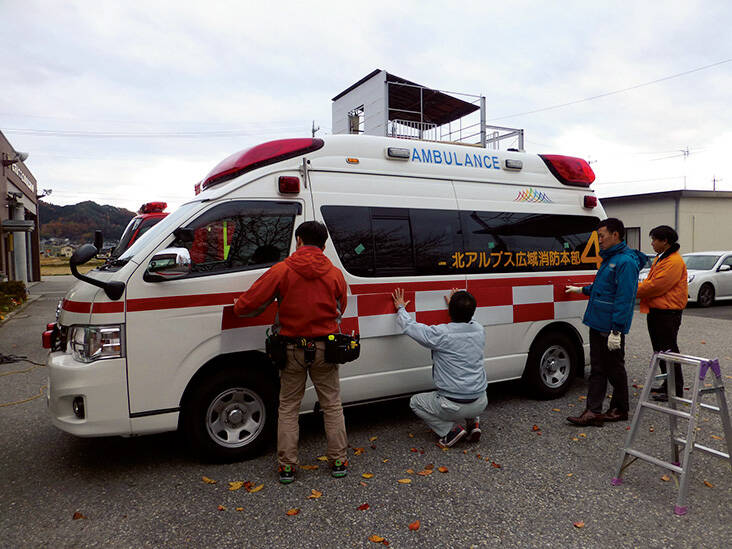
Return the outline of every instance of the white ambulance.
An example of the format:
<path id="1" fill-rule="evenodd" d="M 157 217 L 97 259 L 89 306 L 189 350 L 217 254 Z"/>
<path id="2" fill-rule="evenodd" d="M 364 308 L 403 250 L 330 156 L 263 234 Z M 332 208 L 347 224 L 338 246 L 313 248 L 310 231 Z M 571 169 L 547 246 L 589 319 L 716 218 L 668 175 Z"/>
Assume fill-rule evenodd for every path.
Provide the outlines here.
<path id="1" fill-rule="evenodd" d="M 275 321 L 274 305 L 255 318 L 240 318 L 233 315 L 232 302 L 269 267 L 295 250 L 294 229 L 307 219 L 325 222 L 330 235 L 324 252 L 344 274 L 349 287 L 348 307 L 343 313 L 342 332 L 361 334 L 361 358 L 340 367 L 342 398 L 345 406 L 404 396 L 432 388 L 430 352 L 397 332 L 391 294 L 396 287 L 405 288 L 410 312 L 420 323 L 440 323 L 449 320 L 443 298 L 453 287 L 469 290 L 477 299 L 476 319 L 486 327 L 485 369 L 491 382 L 522 378 L 538 397 L 551 398 L 563 394 L 588 361 L 588 332 L 581 322 L 586 297 L 564 294 L 565 286 L 591 283 L 600 260 L 595 228 L 605 215 L 590 185 L 595 177 L 586 161 L 573 157 L 495 151 L 471 146 L 364 136 L 339 135 L 321 139 L 291 139 L 268 142 L 234 154 L 217 165 L 200 184 L 200 194 L 154 226 L 116 260 L 87 274 L 68 292 L 43 341 L 50 349 L 48 402 L 53 425 L 76 436 L 135 435 L 181 429 L 201 455 L 214 460 L 235 460 L 258 454 L 275 427 L 279 374 L 263 352 L 266 329 Z M 317 395 L 309 385 L 300 412 L 317 411 Z M 97 252 L 91 244 L 77 250 L 71 266 L 85 262 Z"/>

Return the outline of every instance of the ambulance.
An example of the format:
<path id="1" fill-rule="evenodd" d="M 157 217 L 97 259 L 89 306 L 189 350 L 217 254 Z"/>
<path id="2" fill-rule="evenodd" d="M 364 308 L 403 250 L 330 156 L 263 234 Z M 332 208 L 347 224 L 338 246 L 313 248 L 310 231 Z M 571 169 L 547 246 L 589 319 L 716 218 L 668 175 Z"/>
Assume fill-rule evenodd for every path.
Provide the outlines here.
<path id="1" fill-rule="evenodd" d="M 164 211 L 167 207 L 167 202 L 149 202 L 143 204 L 140 208 L 137 215 L 131 219 L 122 234 L 118 244 L 111 252 L 110 257 L 114 260 L 130 247 L 133 243 L 153 226 L 169 214 Z"/>
<path id="2" fill-rule="evenodd" d="M 418 322 L 433 324 L 449 321 L 444 298 L 452 288 L 468 289 L 477 299 L 475 318 L 486 327 L 485 368 L 490 382 L 520 379 L 540 399 L 562 396 L 590 359 L 588 331 L 581 321 L 587 297 L 564 293 L 565 286 L 591 283 L 600 261 L 596 227 L 605 214 L 590 186 L 595 177 L 588 163 L 576 157 L 493 150 L 465 145 L 358 135 L 336 135 L 321 139 L 301 138 L 270 141 L 234 154 L 220 162 L 199 184 L 200 193 L 147 231 L 117 259 L 82 276 L 64 298 L 43 339 L 49 350 L 48 406 L 54 426 L 81 437 L 116 435 L 129 436 L 180 430 L 200 456 L 213 461 L 236 461 L 261 453 L 275 429 L 279 373 L 264 353 L 265 332 L 275 322 L 276 304 L 257 317 L 240 318 L 233 314 L 233 301 L 271 266 L 295 250 L 294 230 L 302 221 L 315 220 L 325 223 L 330 234 L 324 252 L 343 273 L 350 289 L 340 324 L 342 333 L 361 335 L 360 359 L 340 366 L 342 399 L 345 406 L 399 398 L 433 388 L 431 353 L 398 332 L 391 295 L 395 288 L 406 289 L 407 310 Z M 97 249 L 88 243 L 77 250 L 71 260 L 72 270 L 95 255 Z M 308 384 L 300 413 L 317 412 L 317 394 Z"/>

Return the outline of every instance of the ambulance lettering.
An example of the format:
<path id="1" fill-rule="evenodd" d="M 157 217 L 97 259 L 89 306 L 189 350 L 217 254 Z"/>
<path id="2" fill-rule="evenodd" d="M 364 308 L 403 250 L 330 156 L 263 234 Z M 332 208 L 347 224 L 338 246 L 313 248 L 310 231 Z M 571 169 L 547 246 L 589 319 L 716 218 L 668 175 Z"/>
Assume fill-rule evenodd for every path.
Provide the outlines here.
<path id="1" fill-rule="evenodd" d="M 499 157 L 494 155 L 482 155 L 474 153 L 460 153 L 448 151 L 442 151 L 438 149 L 426 149 L 413 147 L 411 158 L 412 162 L 418 162 L 424 164 L 440 164 L 489 169 L 501 170 L 500 161 Z"/>

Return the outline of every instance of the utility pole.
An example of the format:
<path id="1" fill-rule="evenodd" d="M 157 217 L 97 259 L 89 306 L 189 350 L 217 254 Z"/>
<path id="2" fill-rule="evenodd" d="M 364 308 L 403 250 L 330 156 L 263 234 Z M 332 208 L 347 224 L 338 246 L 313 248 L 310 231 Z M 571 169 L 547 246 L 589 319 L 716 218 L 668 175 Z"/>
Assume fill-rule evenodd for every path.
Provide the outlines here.
<path id="1" fill-rule="evenodd" d="M 713 191 L 716 191 L 716 183 L 719 182 L 723 181 L 723 179 L 721 178 L 716 178 L 716 175 L 713 175 L 713 180 L 712 178 L 713 184 Z"/>
<path id="2" fill-rule="evenodd" d="M 315 126 L 315 122 L 313 119 L 312 123 L 312 127 L 311 129 L 313 139 L 315 136 L 316 132 L 320 130 L 320 129 L 319 125 L 318 127 Z"/>
<path id="3" fill-rule="evenodd" d="M 684 182 L 683 189 L 686 190 L 687 186 L 687 170 L 686 161 L 690 153 L 688 144 L 686 148 L 681 150 L 683 154 L 684 164 L 684 176 L 683 180 Z"/>

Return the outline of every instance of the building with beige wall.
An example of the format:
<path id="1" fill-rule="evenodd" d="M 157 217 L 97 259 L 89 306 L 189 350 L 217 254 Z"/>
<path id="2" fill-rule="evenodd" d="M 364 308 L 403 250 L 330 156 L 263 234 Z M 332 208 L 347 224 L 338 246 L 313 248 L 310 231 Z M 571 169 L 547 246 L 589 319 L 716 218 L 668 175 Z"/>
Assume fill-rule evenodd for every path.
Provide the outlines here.
<path id="1" fill-rule="evenodd" d="M 725 191 L 675 190 L 669 191 L 605 198 L 601 200 L 608 217 L 616 217 L 622 220 L 627 230 L 626 240 L 630 246 L 639 249 L 644 253 L 653 254 L 648 235 L 651 229 L 659 225 L 668 225 L 674 228 L 678 233 L 682 253 L 715 250 L 732 250 L 732 192 Z"/>

